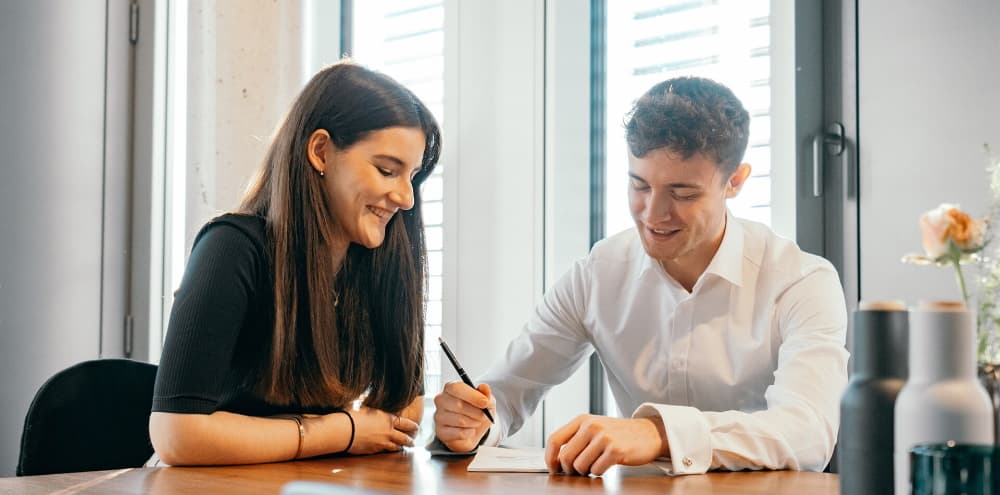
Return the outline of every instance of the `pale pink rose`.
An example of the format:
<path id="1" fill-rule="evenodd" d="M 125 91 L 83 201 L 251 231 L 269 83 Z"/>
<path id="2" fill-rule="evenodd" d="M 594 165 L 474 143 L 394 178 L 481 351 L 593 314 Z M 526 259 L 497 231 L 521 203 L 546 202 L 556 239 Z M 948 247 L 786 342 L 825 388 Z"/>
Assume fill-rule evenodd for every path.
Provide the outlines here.
<path id="1" fill-rule="evenodd" d="M 972 252 L 978 250 L 983 244 L 985 240 L 986 223 L 985 219 L 975 220 L 961 210 L 959 206 L 945 203 L 934 209 L 923 214 L 920 218 L 920 226 L 923 246 L 928 257 L 936 259 L 948 253 L 948 240 L 951 239 L 959 249 L 965 252 Z"/>
<path id="2" fill-rule="evenodd" d="M 929 258 L 935 259 L 947 253 L 947 232 L 953 221 L 951 216 L 947 214 L 947 211 L 958 207 L 950 204 L 942 204 L 942 205 L 921 215 L 919 222 L 923 246 L 926 253 Z"/>

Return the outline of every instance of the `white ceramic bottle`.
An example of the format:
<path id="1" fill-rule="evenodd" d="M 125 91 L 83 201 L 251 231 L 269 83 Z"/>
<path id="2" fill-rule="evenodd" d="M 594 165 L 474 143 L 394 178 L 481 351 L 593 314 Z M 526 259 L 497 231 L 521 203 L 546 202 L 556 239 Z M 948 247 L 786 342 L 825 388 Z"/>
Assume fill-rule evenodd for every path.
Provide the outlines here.
<path id="1" fill-rule="evenodd" d="M 894 415 L 894 433 L 895 495 L 910 495 L 909 451 L 915 445 L 923 443 L 940 443 L 952 441 L 962 444 L 992 444 L 994 431 L 992 406 L 985 390 L 977 379 L 975 348 L 975 317 L 961 302 L 927 302 L 909 311 L 909 378 L 896 399 Z"/>

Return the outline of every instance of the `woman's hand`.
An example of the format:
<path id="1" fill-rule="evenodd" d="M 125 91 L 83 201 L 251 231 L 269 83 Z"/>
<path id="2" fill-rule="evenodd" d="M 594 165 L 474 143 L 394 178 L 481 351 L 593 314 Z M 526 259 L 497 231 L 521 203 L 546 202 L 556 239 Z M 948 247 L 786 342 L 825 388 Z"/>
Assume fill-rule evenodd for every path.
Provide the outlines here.
<path id="1" fill-rule="evenodd" d="M 398 413 L 401 416 L 409 419 L 420 425 L 422 419 L 424 406 L 424 396 L 417 396 L 411 403 Z"/>
<path id="2" fill-rule="evenodd" d="M 374 408 L 362 407 L 358 410 L 350 410 L 346 411 L 354 419 L 355 431 L 354 440 L 348 452 L 352 454 L 370 454 L 388 451 L 399 451 L 404 446 L 413 446 L 413 436 L 417 432 L 418 424 L 410 419 Z"/>

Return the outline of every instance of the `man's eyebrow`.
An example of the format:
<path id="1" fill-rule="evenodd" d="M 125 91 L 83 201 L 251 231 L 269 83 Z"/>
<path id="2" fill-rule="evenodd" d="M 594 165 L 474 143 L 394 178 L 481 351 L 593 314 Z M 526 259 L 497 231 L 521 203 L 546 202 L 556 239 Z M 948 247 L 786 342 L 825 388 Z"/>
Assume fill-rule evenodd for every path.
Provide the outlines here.
<path id="1" fill-rule="evenodd" d="M 635 180 L 636 180 L 640 181 L 644 183 L 648 182 L 644 179 L 635 174 L 630 171 L 631 172 L 628 172 L 629 177 L 630 177 Z"/>
<path id="2" fill-rule="evenodd" d="M 667 184 L 667 187 L 677 189 L 683 188 L 686 189 L 702 189 L 701 185 L 697 184 L 689 183 L 678 182 L 674 183 Z M 646 180 L 635 174 L 631 172 L 628 172 L 629 177 L 635 180 L 649 184 Z"/>

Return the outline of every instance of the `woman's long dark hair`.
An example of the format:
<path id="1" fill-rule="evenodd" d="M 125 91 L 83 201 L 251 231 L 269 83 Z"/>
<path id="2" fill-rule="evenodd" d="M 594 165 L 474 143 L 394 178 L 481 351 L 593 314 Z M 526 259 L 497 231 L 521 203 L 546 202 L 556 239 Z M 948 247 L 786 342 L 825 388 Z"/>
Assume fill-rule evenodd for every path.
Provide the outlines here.
<path id="1" fill-rule="evenodd" d="M 260 175 L 241 204 L 241 212 L 265 217 L 269 248 L 273 254 L 274 326 L 267 362 L 262 364 L 258 387 L 268 401 L 281 405 L 296 404 L 306 407 L 343 407 L 367 391 L 366 405 L 390 411 L 399 411 L 421 394 L 423 377 L 424 294 L 426 277 L 426 253 L 421 213 L 420 184 L 432 173 L 440 154 L 440 130 L 433 116 L 414 94 L 390 78 L 346 61 L 321 70 L 302 90 L 269 147 Z M 386 227 L 384 244 L 372 250 L 352 243 L 339 271 L 332 263 L 333 213 L 325 199 L 322 179 L 307 161 L 307 142 L 315 130 L 325 129 L 338 149 L 346 149 L 374 131 L 395 126 L 420 128 L 427 138 L 421 168 L 413 180 L 414 208 L 396 213 Z"/>

